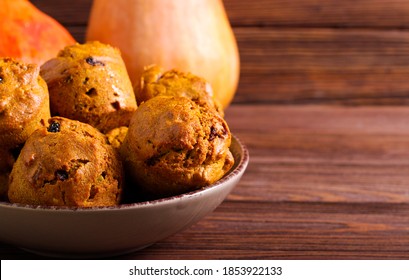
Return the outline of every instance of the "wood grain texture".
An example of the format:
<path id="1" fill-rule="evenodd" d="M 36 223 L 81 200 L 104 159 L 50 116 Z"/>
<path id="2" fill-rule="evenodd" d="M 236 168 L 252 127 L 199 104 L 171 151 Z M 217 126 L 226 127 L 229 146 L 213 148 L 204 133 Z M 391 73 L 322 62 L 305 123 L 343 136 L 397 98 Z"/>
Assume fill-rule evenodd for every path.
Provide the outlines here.
<path id="1" fill-rule="evenodd" d="M 407 104 L 409 87 L 408 79 L 409 71 L 409 32 L 397 30 L 393 31 L 352 29 L 344 30 L 337 29 L 251 28 L 235 28 L 240 51 L 242 64 L 240 84 L 235 101 L 242 103 L 254 102 L 287 103 L 312 103 L 379 104 Z"/>
<path id="2" fill-rule="evenodd" d="M 354 108 L 329 106 L 254 106 L 254 113 L 246 112 L 247 106 L 235 106 L 227 111 L 227 119 L 233 133 L 237 134 L 250 149 L 251 162 L 241 183 L 243 187 L 236 190 L 230 199 L 259 201 L 324 202 L 344 202 L 357 203 L 365 201 L 375 203 L 409 203 L 409 128 L 408 124 L 409 110 L 405 107 L 362 107 Z"/>
<path id="3" fill-rule="evenodd" d="M 223 0 L 230 19 L 234 26 L 280 26 L 309 27 L 366 28 L 405 28 L 409 27 L 409 2 L 405 0 L 345 0 L 341 1 L 335 0 L 260 0 L 256 1 L 236 0 Z"/>

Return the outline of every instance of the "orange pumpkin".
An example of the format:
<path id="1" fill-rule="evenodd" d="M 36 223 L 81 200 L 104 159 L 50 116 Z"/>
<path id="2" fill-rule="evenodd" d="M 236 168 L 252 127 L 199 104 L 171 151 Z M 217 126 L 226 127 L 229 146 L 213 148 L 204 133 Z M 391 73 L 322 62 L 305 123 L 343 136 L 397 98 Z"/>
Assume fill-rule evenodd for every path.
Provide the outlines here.
<path id="1" fill-rule="evenodd" d="M 0 0 L 1 5 L 0 14 L 0 57 L 10 57 L 22 60 L 23 62 L 30 63 L 42 64 L 49 59 L 56 56 L 59 50 L 63 49 L 64 47 L 75 43 L 74 39 L 66 29 L 55 20 L 38 9 L 27 0 Z"/>

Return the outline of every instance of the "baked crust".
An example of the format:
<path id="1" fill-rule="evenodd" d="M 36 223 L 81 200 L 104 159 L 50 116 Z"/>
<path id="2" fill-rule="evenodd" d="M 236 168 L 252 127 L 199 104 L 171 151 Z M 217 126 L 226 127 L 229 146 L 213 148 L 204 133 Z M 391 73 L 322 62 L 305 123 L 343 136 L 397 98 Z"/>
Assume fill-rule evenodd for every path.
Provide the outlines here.
<path id="1" fill-rule="evenodd" d="M 132 118 L 127 135 L 121 147 L 121 154 L 128 174 L 143 192 L 155 196 L 161 197 L 175 195 L 194 190 L 211 184 L 218 180 L 232 167 L 234 160 L 229 148 L 231 143 L 231 135 L 227 123 L 216 111 L 198 105 L 190 99 L 185 97 L 163 96 L 157 96 L 141 104 Z"/>
<path id="2" fill-rule="evenodd" d="M 48 120 L 47 124 L 33 133 L 27 141 L 14 165 L 11 173 L 8 194 L 10 202 L 37 205 L 66 206 L 80 206 L 84 207 L 117 205 L 120 201 L 122 190 L 123 174 L 121 161 L 116 150 L 108 144 L 105 136 L 96 129 L 87 124 L 60 117 L 55 117 Z"/>
<path id="3" fill-rule="evenodd" d="M 41 126 L 41 123 L 46 121 L 50 117 L 49 98 L 47 86 L 44 80 L 39 75 L 39 67 L 34 64 L 28 64 L 9 58 L 0 59 L 0 147 L 4 150 L 11 150 L 23 145 L 32 132 Z"/>
<path id="4" fill-rule="evenodd" d="M 139 83 L 135 87 L 135 93 L 138 104 L 140 104 L 156 96 L 178 96 L 185 97 L 190 99 L 200 106 L 212 108 L 219 112 L 220 115 L 224 115 L 221 105 L 214 99 L 213 90 L 209 82 L 202 78 L 191 73 L 173 69 L 166 71 L 162 68 L 156 65 L 150 65 L 145 68 Z"/>
<path id="5" fill-rule="evenodd" d="M 48 85 L 50 96 L 51 112 L 52 116 L 60 116 L 90 124 L 105 133 L 114 128 L 122 126 L 128 126 L 131 118 L 137 107 L 134 92 L 124 63 L 119 50 L 108 45 L 97 42 L 91 42 L 84 44 L 77 44 L 64 48 L 57 57 L 46 62 L 41 68 L 41 74 Z"/>

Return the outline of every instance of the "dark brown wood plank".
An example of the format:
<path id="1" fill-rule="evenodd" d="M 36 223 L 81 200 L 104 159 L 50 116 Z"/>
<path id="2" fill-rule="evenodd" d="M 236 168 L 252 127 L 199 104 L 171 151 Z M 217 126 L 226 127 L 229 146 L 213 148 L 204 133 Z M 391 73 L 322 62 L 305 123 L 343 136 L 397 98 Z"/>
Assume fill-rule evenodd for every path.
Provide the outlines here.
<path id="1" fill-rule="evenodd" d="M 235 189 L 229 199 L 234 200 L 268 201 L 321 202 L 343 202 L 358 203 L 363 201 L 385 203 L 409 203 L 409 128 L 407 120 L 409 113 L 408 107 L 350 107 L 328 106 L 235 106 L 227 109 L 226 117 L 232 132 L 240 138 L 249 148 L 251 160 L 247 172 L 243 177 L 240 186 Z"/>
<path id="2" fill-rule="evenodd" d="M 409 28 L 409 2 L 404 0 L 395 0 L 391 1 L 385 0 L 290 0 L 260 0 L 251 2 L 244 0 L 223 0 L 225 6 L 233 26 L 284 26 L 307 27 L 354 27 L 377 28 Z"/>
<path id="3" fill-rule="evenodd" d="M 233 26 L 284 26 L 307 27 L 355 27 L 378 28 L 409 28 L 409 3 L 404 0 L 346 0 L 342 1 L 334 0 L 294 0 L 290 1 L 282 0 L 261 0 L 250 2 L 246 0 L 223 0 L 227 12 Z M 61 22 L 66 25 L 83 25 L 87 23 L 92 0 L 32 0 L 32 3 Z"/>
<path id="4" fill-rule="evenodd" d="M 389 31 L 354 29 L 348 30 L 330 29 L 236 28 L 235 31 L 239 46 L 241 58 L 241 77 L 238 91 L 234 101 L 241 103 L 253 102 L 298 103 L 325 102 L 352 104 L 375 104 L 384 102 L 399 105 L 403 103 L 408 104 L 409 84 L 407 78 L 409 74 L 409 31 Z"/>

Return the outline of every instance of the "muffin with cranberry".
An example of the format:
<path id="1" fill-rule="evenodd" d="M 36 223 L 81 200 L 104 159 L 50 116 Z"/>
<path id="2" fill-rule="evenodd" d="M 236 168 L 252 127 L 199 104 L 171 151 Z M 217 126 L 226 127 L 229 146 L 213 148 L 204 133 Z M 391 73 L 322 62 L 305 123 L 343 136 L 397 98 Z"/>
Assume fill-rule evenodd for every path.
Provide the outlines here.
<path id="1" fill-rule="evenodd" d="M 60 51 L 57 57 L 46 62 L 41 68 L 41 74 L 47 83 L 50 95 L 51 110 L 52 116 L 60 116 L 90 124 L 105 133 L 114 128 L 128 125 L 132 115 L 137 107 L 134 92 L 124 63 L 119 50 L 111 46 L 97 42 L 90 42 L 85 44 L 75 44 Z"/>
<path id="2" fill-rule="evenodd" d="M 145 68 L 139 82 L 135 88 L 135 93 L 138 104 L 140 104 L 156 96 L 182 96 L 190 99 L 199 105 L 215 109 L 223 116 L 223 112 L 222 108 L 214 98 L 212 87 L 205 79 L 188 72 L 184 72 L 174 69 L 167 71 L 156 65 L 151 65 L 146 67 Z"/>
<path id="3" fill-rule="evenodd" d="M 47 86 L 45 82 L 39 75 L 39 67 L 33 64 L 28 64 L 9 58 L 0 58 L 0 148 L 4 150 L 12 150 L 23 145 L 32 132 L 41 126 L 43 122 L 50 117 L 49 98 Z"/>
<path id="4" fill-rule="evenodd" d="M 15 163 L 10 175 L 8 195 L 10 202 L 35 205 L 66 206 L 77 206 L 84 207 L 117 205 L 120 201 L 122 190 L 123 173 L 122 166 L 119 156 L 115 149 L 108 144 L 105 136 L 96 129 L 87 124 L 60 117 L 55 117 L 48 120 L 48 124 L 37 130 L 28 139 Z"/>
<path id="5" fill-rule="evenodd" d="M 154 197 L 162 197 L 180 194 L 207 186 L 218 180 L 232 167 L 234 160 L 229 148 L 231 143 L 231 135 L 227 124 L 223 118 L 214 110 L 202 107 L 186 97 L 164 96 L 157 96 L 141 104 L 131 120 L 128 132 L 120 149 L 126 170 L 135 185 L 144 193 Z"/>

